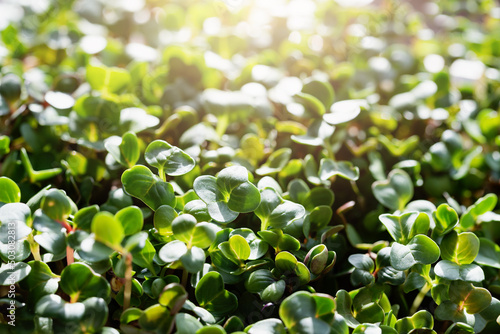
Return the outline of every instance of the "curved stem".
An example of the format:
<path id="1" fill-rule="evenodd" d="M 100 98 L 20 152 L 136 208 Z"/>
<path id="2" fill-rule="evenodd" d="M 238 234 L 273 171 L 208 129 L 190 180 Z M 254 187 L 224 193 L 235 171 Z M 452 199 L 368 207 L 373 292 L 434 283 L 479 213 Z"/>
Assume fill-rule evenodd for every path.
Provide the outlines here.
<path id="1" fill-rule="evenodd" d="M 125 310 L 129 308 L 130 306 L 131 295 L 132 283 L 132 254 L 128 253 L 126 253 L 125 255 L 124 253 L 125 259 L 126 268 L 125 275 L 125 283 L 124 292 L 123 309 Z"/>
<path id="2" fill-rule="evenodd" d="M 42 261 L 40 253 L 40 249 L 39 245 L 34 239 L 33 233 L 28 236 L 28 241 L 30 245 L 30 249 L 32 254 L 35 261 Z"/>
<path id="3" fill-rule="evenodd" d="M 429 291 L 431 288 L 431 284 L 430 286 L 427 282 L 422 288 L 419 293 L 414 300 L 409 312 L 410 316 L 414 314 L 417 311 L 426 295 Z"/>
<path id="4" fill-rule="evenodd" d="M 73 249 L 69 246 L 67 246 L 66 250 L 66 254 L 67 264 L 68 266 L 73 263 L 74 263 L 74 253 Z"/>
<path id="5" fill-rule="evenodd" d="M 226 112 L 218 117 L 218 120 L 216 128 L 216 132 L 219 137 L 221 137 L 225 134 L 226 130 L 229 125 L 229 114 Z"/>
<path id="6" fill-rule="evenodd" d="M 188 273 L 186 269 L 183 269 L 181 282 L 182 286 L 186 288 L 188 277 Z"/>
<path id="7" fill-rule="evenodd" d="M 166 180 L 166 178 L 163 167 L 161 166 L 159 167 L 158 168 L 158 174 L 161 180 L 165 182 Z"/>

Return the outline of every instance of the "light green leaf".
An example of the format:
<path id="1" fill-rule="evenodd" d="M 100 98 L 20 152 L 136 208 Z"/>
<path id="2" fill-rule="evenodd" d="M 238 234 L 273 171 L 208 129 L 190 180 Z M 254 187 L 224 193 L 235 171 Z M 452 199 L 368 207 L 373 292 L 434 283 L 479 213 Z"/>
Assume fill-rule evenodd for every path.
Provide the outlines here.
<path id="1" fill-rule="evenodd" d="M 267 230 L 269 227 L 274 228 L 283 228 L 289 224 L 294 220 L 300 218 L 305 214 L 305 210 L 302 205 L 291 202 L 287 200 L 283 200 L 273 188 L 266 188 L 261 191 L 261 201 L 259 207 L 255 210 L 255 214 L 261 219 L 261 230 Z"/>
<path id="2" fill-rule="evenodd" d="M 91 230 L 95 235 L 96 240 L 114 249 L 121 247 L 121 243 L 125 235 L 123 226 L 113 215 L 108 212 L 98 212 L 94 217 L 92 221 Z"/>
<path id="3" fill-rule="evenodd" d="M 65 267 L 61 274 L 60 288 L 67 294 L 68 294 L 73 302 L 86 300 L 87 299 L 98 295 L 104 298 L 108 298 L 111 292 L 111 288 L 107 280 L 100 275 L 96 274 L 89 266 L 83 263 L 73 263 L 66 267 Z"/>
<path id="4" fill-rule="evenodd" d="M 476 235 L 470 232 L 464 232 L 459 234 L 453 230 L 451 233 L 447 234 L 442 241 L 440 246 L 441 250 L 441 255 L 443 260 L 448 260 L 454 262 L 459 265 L 468 264 L 472 263 L 478 254 L 480 245 L 480 241 Z"/>
<path id="5" fill-rule="evenodd" d="M 138 165 L 126 170 L 122 175 L 121 180 L 125 191 L 129 194 L 140 199 L 152 209 L 154 210 L 158 209 L 161 205 L 168 205 L 174 207 L 176 200 L 173 188 L 171 184 L 163 181 L 156 176 L 146 167 L 142 165 Z"/>
<path id="6" fill-rule="evenodd" d="M 102 91 L 108 93 L 118 93 L 122 91 L 130 84 L 131 80 L 130 74 L 126 70 L 116 67 L 108 67 L 101 65 L 88 65 L 86 71 L 86 78 L 92 88 L 92 89 Z"/>
<path id="7" fill-rule="evenodd" d="M 482 269 L 480 266 L 473 264 L 469 264 L 459 265 L 453 262 L 446 260 L 442 260 L 435 265 L 434 271 L 437 276 L 443 278 L 450 280 L 460 280 L 474 282 L 479 282 L 483 281 L 485 277 Z"/>
<path id="8" fill-rule="evenodd" d="M 380 203 L 392 210 L 403 210 L 406 205 L 411 199 L 413 196 L 413 184 L 411 179 L 405 171 L 398 169 L 394 169 L 389 174 L 387 180 L 381 181 L 375 181 L 372 185 L 372 190 L 375 197 Z"/>
<path id="9" fill-rule="evenodd" d="M 396 242 L 392 245 L 390 257 L 391 265 L 398 270 L 405 270 L 410 268 L 417 263 L 424 264 L 431 264 L 437 261 L 440 255 L 440 250 L 437 244 L 430 238 L 424 235 L 415 235 L 406 246 Z"/>
<path id="10" fill-rule="evenodd" d="M 143 224 L 143 215 L 141 210 L 136 206 L 130 206 L 118 211 L 115 215 L 115 219 L 120 222 L 123 228 L 123 232 L 125 236 L 132 235 L 142 230 Z"/>
<path id="11" fill-rule="evenodd" d="M 4 176 L 0 177 L 0 202 L 9 203 L 21 202 L 20 201 L 21 197 L 21 193 L 19 188 L 16 183 L 9 178 Z"/>
<path id="12" fill-rule="evenodd" d="M 337 175 L 343 178 L 351 181 L 355 181 L 359 179 L 359 168 L 355 166 L 350 162 L 346 161 L 334 161 L 331 159 L 321 159 L 320 164 L 319 172 L 319 176 L 321 180 L 327 180 L 336 175 Z"/>
<path id="13" fill-rule="evenodd" d="M 161 178 L 163 173 L 173 176 L 185 175 L 195 167 L 195 162 L 193 158 L 179 148 L 171 145 L 165 141 L 161 140 L 155 140 L 148 145 L 145 152 L 145 158 L 148 164 L 157 168 Z"/>

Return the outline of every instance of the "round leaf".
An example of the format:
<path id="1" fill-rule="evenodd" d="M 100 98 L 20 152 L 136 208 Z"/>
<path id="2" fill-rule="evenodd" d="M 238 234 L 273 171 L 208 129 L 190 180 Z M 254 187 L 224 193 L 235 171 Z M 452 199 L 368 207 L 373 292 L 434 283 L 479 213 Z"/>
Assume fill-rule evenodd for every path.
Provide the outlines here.
<path id="1" fill-rule="evenodd" d="M 0 178 L 0 202 L 9 203 L 21 202 L 20 201 L 21 197 L 21 193 L 19 188 L 16 183 L 9 178 L 3 176 L 1 177 Z"/>
<path id="2" fill-rule="evenodd" d="M 380 203 L 392 210 L 402 210 L 411 199 L 413 196 L 413 184 L 411 179 L 405 171 L 399 169 L 395 169 L 389 173 L 387 180 L 374 182 L 372 186 L 372 190 L 375 197 Z"/>
<path id="3" fill-rule="evenodd" d="M 169 175 L 174 176 L 184 175 L 190 171 L 195 167 L 195 163 L 194 159 L 182 150 L 162 140 L 155 140 L 148 145 L 145 152 L 145 158 L 148 164 Z"/>
<path id="4" fill-rule="evenodd" d="M 98 212 L 94 217 L 92 221 L 91 230 L 95 235 L 95 239 L 107 245 L 112 248 L 121 247 L 121 243 L 125 235 L 123 226 L 113 215 L 108 212 Z"/>
<path id="5" fill-rule="evenodd" d="M 176 200 L 172 184 L 162 181 L 150 171 L 147 167 L 141 165 L 137 165 L 123 172 L 121 179 L 124 189 L 127 193 L 142 200 L 147 205 L 152 209 L 155 210 L 162 205 L 168 205 L 175 207 Z"/>

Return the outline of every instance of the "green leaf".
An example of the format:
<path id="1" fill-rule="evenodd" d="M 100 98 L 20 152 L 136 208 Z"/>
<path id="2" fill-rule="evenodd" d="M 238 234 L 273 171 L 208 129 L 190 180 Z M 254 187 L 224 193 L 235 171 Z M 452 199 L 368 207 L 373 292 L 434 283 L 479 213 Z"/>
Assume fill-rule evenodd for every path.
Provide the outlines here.
<path id="1" fill-rule="evenodd" d="M 0 286 L 9 286 L 25 279 L 30 273 L 32 269 L 29 265 L 23 262 L 19 262 L 15 263 L 3 263 L 0 268 Z"/>
<path id="2" fill-rule="evenodd" d="M 0 177 L 0 202 L 9 203 L 21 202 L 20 201 L 21 197 L 21 193 L 19 188 L 16 183 L 9 178 L 4 176 Z"/>
<path id="3" fill-rule="evenodd" d="M 330 325 L 322 320 L 313 317 L 301 318 L 296 325 L 290 329 L 290 333 L 293 334 L 322 333 L 327 333 L 330 329 Z"/>
<path id="4" fill-rule="evenodd" d="M 446 330 L 445 334 L 474 334 L 475 332 L 473 327 L 468 325 L 468 324 L 460 322 L 456 322 L 458 323 L 454 323 Z"/>
<path id="5" fill-rule="evenodd" d="M 123 228 L 123 232 L 125 236 L 133 235 L 133 234 L 137 233 L 142 230 L 143 224 L 143 216 L 142 212 L 138 207 L 134 206 L 130 206 L 120 210 L 115 215 L 115 219 L 120 222 Z"/>
<path id="6" fill-rule="evenodd" d="M 81 229 L 83 230 L 90 231 L 92 219 L 99 211 L 99 206 L 95 205 L 91 205 L 91 206 L 84 207 L 79 210 L 75 214 L 73 219 L 73 223 L 75 226 L 75 228 Z"/>
<path id="7" fill-rule="evenodd" d="M 177 147 L 171 145 L 165 141 L 161 140 L 155 140 L 148 145 L 145 152 L 145 158 L 148 164 L 158 169 L 161 178 L 163 178 L 163 173 L 173 176 L 185 175 L 195 167 L 195 163 L 194 159 L 182 150 Z"/>
<path id="8" fill-rule="evenodd" d="M 183 213 L 190 214 L 194 216 L 197 220 L 198 221 L 209 221 L 211 218 L 208 212 L 208 209 L 206 203 L 201 200 L 197 199 L 196 199 L 188 202 L 187 202 L 183 208 Z M 193 190 L 193 195 L 197 197 Z"/>
<path id="9" fill-rule="evenodd" d="M 301 319 L 315 317 L 316 315 L 316 306 L 315 301 L 312 297 L 310 293 L 303 291 L 298 291 L 293 294 L 285 299 L 281 304 L 279 309 L 279 313 L 280 317 L 284 323 L 287 328 L 293 328 L 298 325 Z"/>
<path id="10" fill-rule="evenodd" d="M 217 177 L 217 186 L 225 196 L 229 196 L 227 203 L 229 208 L 234 211 L 244 213 L 253 211 L 259 206 L 260 200 L 260 194 L 257 188 L 253 184 L 248 181 L 248 173 L 247 169 L 241 166 L 232 166 L 222 170 Z"/>
<path id="11" fill-rule="evenodd" d="M 395 328 L 400 334 L 407 333 L 414 329 L 418 329 L 425 328 L 432 329 L 434 325 L 434 320 L 432 314 L 424 310 L 422 310 L 417 312 L 410 317 L 406 317 L 398 320 L 395 325 Z"/>
<path id="12" fill-rule="evenodd" d="M 132 250 L 132 255 L 133 263 L 137 265 L 147 269 L 154 274 L 156 271 L 153 264 L 153 260 L 156 254 L 156 251 L 154 247 L 148 239 L 146 239 L 143 249 Z M 145 233 L 144 231 L 140 233 Z"/>
<path id="13" fill-rule="evenodd" d="M 191 315 L 184 313 L 179 313 L 175 315 L 175 320 L 177 331 L 176 333 L 181 334 L 188 334 L 197 333 L 197 331 L 203 328 L 203 326 L 196 318 Z"/>
<path id="14" fill-rule="evenodd" d="M 207 205 L 209 214 L 214 220 L 224 223 L 228 223 L 234 220 L 240 212 L 250 212 L 256 209 L 260 203 L 260 194 L 257 188 L 252 183 L 248 181 L 248 171 L 243 166 L 232 166 L 222 170 L 216 178 L 211 176 L 205 175 L 197 177 L 194 182 L 193 187 L 196 193 Z"/>
<path id="15" fill-rule="evenodd" d="M 140 153 L 139 142 L 137 137 L 135 133 L 129 131 L 124 134 L 121 138 L 117 136 L 112 136 L 106 139 L 104 143 L 105 148 L 111 155 L 115 160 L 124 166 L 129 168 L 133 167 L 140 157 Z"/>
<path id="16" fill-rule="evenodd" d="M 300 243 L 297 239 L 290 235 L 286 234 L 285 235 L 281 229 L 270 229 L 272 230 L 259 231 L 258 233 L 261 238 L 267 243 L 276 249 L 282 251 L 288 250 L 289 251 L 296 251 L 300 249 Z"/>
<path id="17" fill-rule="evenodd" d="M 0 135 L 0 158 L 4 155 L 8 154 L 10 151 L 10 139 L 8 136 L 4 135 Z M 1 116 L 3 109 L 2 111 L 3 103 L 3 97 L 0 97 L 0 116 Z M 10 111 L 7 106 L 6 111 L 8 112 Z"/>
<path id="18" fill-rule="evenodd" d="M 459 234 L 453 230 L 451 233 L 447 234 L 442 241 L 440 246 L 441 250 L 441 256 L 443 260 L 448 260 L 454 262 L 459 265 L 469 264 L 472 263 L 478 254 L 479 250 L 480 244 L 479 238 L 474 234 L 470 232 L 464 232 Z"/>
<path id="19" fill-rule="evenodd" d="M 174 234 L 175 238 L 186 243 L 188 248 L 192 246 L 196 246 L 202 248 L 207 248 L 214 241 L 216 232 L 212 225 L 204 222 L 198 224 L 196 220 L 192 215 L 186 214 L 182 214 L 174 219 L 172 222 L 172 230 Z"/>
<path id="20" fill-rule="evenodd" d="M 361 108 L 368 109 L 368 106 L 366 100 L 347 100 L 343 101 L 340 101 L 333 104 L 330 109 L 330 113 L 323 114 L 324 121 L 330 124 L 335 125 L 345 123 L 350 121 L 356 118 L 361 112 Z"/>
<path id="21" fill-rule="evenodd" d="M 197 300 L 201 307 L 205 308 L 215 316 L 221 316 L 226 315 L 234 311 L 238 305 L 238 299 L 234 294 L 224 289 L 224 283 L 221 275 L 217 272 L 209 272 L 203 276 L 196 286 L 195 293 L 196 300 Z"/>
<path id="22" fill-rule="evenodd" d="M 275 280 L 272 274 L 269 270 L 265 269 L 259 269 L 252 272 L 249 276 L 245 282 L 245 287 L 249 292 L 254 293 L 259 293 L 265 289 L 266 287 L 275 282 Z"/>
<path id="23" fill-rule="evenodd" d="M 433 237 L 443 236 L 452 230 L 458 223 L 458 216 L 455 210 L 446 204 L 441 204 L 433 213 L 433 217 L 436 225 L 432 232 Z"/>
<path id="24" fill-rule="evenodd" d="M 354 266 L 355 268 L 370 272 L 371 274 L 375 268 L 374 262 L 368 255 L 362 254 L 354 254 L 349 256 L 348 260 L 350 264 Z"/>
<path id="25" fill-rule="evenodd" d="M 39 261 L 31 261 L 27 263 L 31 268 L 29 275 L 19 285 L 24 289 L 29 290 L 30 294 L 30 301 L 34 304 L 42 297 L 46 295 L 56 293 L 57 289 L 58 291 L 60 277 L 54 274 L 46 263 Z"/>
<path id="26" fill-rule="evenodd" d="M 260 137 L 256 135 L 251 133 L 247 133 L 241 138 L 240 143 L 240 147 L 237 151 L 236 155 L 248 160 L 254 165 L 261 161 L 265 155 L 264 150 L 264 145 L 263 141 Z"/>
<path id="27" fill-rule="evenodd" d="M 195 273 L 201 271 L 205 262 L 206 256 L 204 250 L 198 247 L 194 246 L 189 248 L 186 253 L 182 255 L 180 259 L 184 267 L 187 271 L 191 273 Z"/>
<path id="28" fill-rule="evenodd" d="M 480 244 L 479 251 L 474 261 L 479 264 L 496 268 L 500 270 L 500 248 L 497 244 L 490 240 L 485 238 L 479 238 Z"/>
<path id="29" fill-rule="evenodd" d="M 186 246 L 183 242 L 178 240 L 174 240 L 166 244 L 159 250 L 158 255 L 162 261 L 169 263 L 172 262 L 179 260 L 188 250 Z"/>
<path id="30" fill-rule="evenodd" d="M 399 140 L 395 138 L 389 139 L 383 135 L 379 135 L 377 138 L 380 143 L 385 146 L 390 153 L 394 156 L 401 156 L 406 155 L 410 153 L 418 146 L 419 142 L 419 137 L 416 135 L 411 136 L 403 140 Z"/>
<path id="31" fill-rule="evenodd" d="M 325 112 L 325 107 L 319 99 L 312 95 L 304 93 L 297 93 L 294 97 L 297 102 L 303 105 L 308 113 L 310 115 L 314 117 L 318 116 L 321 117 Z"/>
<path id="32" fill-rule="evenodd" d="M 439 305 L 435 312 L 436 318 L 442 320 L 449 320 L 457 322 L 459 321 L 468 323 L 467 319 L 473 314 L 476 314 L 487 308 L 491 304 L 492 298 L 490 292 L 483 288 L 474 287 L 471 283 L 456 281 L 451 283 L 450 284 L 450 300 L 444 302 Z"/>
<path id="33" fill-rule="evenodd" d="M 174 219 L 178 216 L 177 212 L 171 206 L 167 205 L 162 205 L 155 210 L 154 219 L 154 225 L 159 234 L 163 236 L 168 236 L 173 234 L 172 227 L 172 223 Z"/>
<path id="34" fill-rule="evenodd" d="M 153 210 L 157 209 L 162 205 L 168 205 L 174 208 L 176 200 L 173 188 L 171 184 L 163 181 L 156 176 L 146 167 L 142 165 L 138 165 L 126 170 L 122 175 L 121 180 L 125 191 L 132 196 L 140 199 Z"/>
<path id="35" fill-rule="evenodd" d="M 337 175 L 343 178 L 351 181 L 355 181 L 359 179 L 359 168 L 355 166 L 350 162 L 346 161 L 334 161 L 331 159 L 321 159 L 319 170 L 319 176 L 321 180 L 327 180 L 336 175 Z"/>
<path id="36" fill-rule="evenodd" d="M 405 273 L 394 268 L 390 266 L 387 266 L 380 269 L 377 276 L 378 280 L 378 283 L 387 283 L 393 285 L 402 285 L 405 281 Z"/>
<path id="37" fill-rule="evenodd" d="M 124 310 L 120 316 L 120 324 L 127 324 L 133 321 L 135 321 L 139 319 L 143 312 L 143 311 L 137 308 L 129 308 L 125 310 Z"/>
<path id="38" fill-rule="evenodd" d="M 322 78 L 314 78 L 314 77 L 307 80 L 304 84 L 302 88 L 302 92 L 308 94 L 312 95 L 319 99 L 323 104 L 325 108 L 329 108 L 333 102 L 334 98 L 334 91 L 330 83 Z"/>
<path id="39" fill-rule="evenodd" d="M 291 138 L 294 142 L 305 145 L 312 146 L 319 146 L 326 145 L 327 141 L 332 135 L 335 129 L 334 127 L 326 123 L 321 120 L 316 120 L 308 127 L 306 135 L 292 135 Z"/>
<path id="40" fill-rule="evenodd" d="M 0 241 L 4 244 L 9 244 L 9 240 L 12 244 L 12 235 L 15 241 L 20 240 L 28 236 L 33 231 L 27 224 L 30 220 L 31 212 L 29 207 L 23 203 L 8 203 L 0 206 Z"/>
<path id="41" fill-rule="evenodd" d="M 155 304 L 145 309 L 141 315 L 138 320 L 140 327 L 144 330 L 156 331 L 160 332 L 170 332 L 173 326 L 174 318 L 171 316 L 169 311 L 166 307 L 159 304 Z"/>
<path id="42" fill-rule="evenodd" d="M 231 236 L 228 242 L 231 249 L 237 258 L 241 260 L 247 260 L 250 256 L 251 250 L 249 245 L 245 238 L 240 235 L 235 235 Z"/>
<path id="43" fill-rule="evenodd" d="M 354 328 L 359 325 L 359 321 L 355 319 L 352 313 L 352 301 L 351 297 L 347 291 L 341 289 L 337 292 L 335 300 L 336 312 L 342 316 L 345 320 L 347 324 L 350 328 Z"/>
<path id="44" fill-rule="evenodd" d="M 417 235 L 412 238 L 408 244 L 404 245 L 396 242 L 392 245 L 390 257 L 391 265 L 398 270 L 405 270 L 410 268 L 417 263 L 424 264 L 431 264 L 437 261 L 440 255 L 440 250 L 438 245 L 430 238 L 424 235 Z"/>
<path id="45" fill-rule="evenodd" d="M 86 78 L 92 89 L 97 90 L 108 93 L 118 93 L 122 91 L 131 83 L 131 79 L 130 75 L 126 70 L 116 67 L 108 67 L 101 65 L 88 65 L 86 69 Z"/>
<path id="46" fill-rule="evenodd" d="M 61 168 L 54 168 L 36 171 L 34 170 L 30 160 L 27 151 L 23 146 L 20 151 L 20 155 L 21 161 L 25 169 L 28 174 L 29 179 L 31 183 L 35 183 L 49 179 L 61 174 L 62 170 Z"/>
<path id="47" fill-rule="evenodd" d="M 180 311 L 188 297 L 187 293 L 183 286 L 177 283 L 170 283 L 164 288 L 161 294 L 158 299 L 159 304 L 168 308 L 171 314 L 174 314 Z"/>
<path id="48" fill-rule="evenodd" d="M 274 228 L 283 228 L 292 222 L 292 221 L 302 217 L 305 213 L 305 209 L 300 205 L 287 200 L 283 200 L 273 188 L 266 188 L 260 191 L 262 192 L 260 196 L 261 200 L 259 207 L 255 210 L 255 214 L 261 219 L 261 230 L 267 230 L 269 227 Z"/>
<path id="49" fill-rule="evenodd" d="M 394 169 L 389 174 L 387 180 L 381 181 L 375 181 L 372 185 L 372 190 L 375 197 L 380 203 L 392 210 L 403 210 L 406 205 L 411 199 L 413 196 L 413 184 L 411 179 L 405 171 L 398 169 Z"/>
<path id="50" fill-rule="evenodd" d="M 35 313 L 40 316 L 44 317 L 53 318 L 65 321 L 78 321 L 82 318 L 85 313 L 85 306 L 81 303 L 66 303 L 60 296 L 53 294 L 42 297 L 35 307 Z"/>
<path id="51" fill-rule="evenodd" d="M 310 213 L 305 216 L 303 223 L 303 229 L 304 235 L 310 236 L 311 232 L 315 233 L 324 228 L 330 223 L 333 213 L 331 207 L 322 205 L 314 208 Z"/>
<path id="52" fill-rule="evenodd" d="M 313 275 L 319 275 L 328 271 L 331 270 L 336 259 L 336 252 L 329 252 L 327 248 L 324 244 L 319 244 L 310 249 L 306 255 L 304 259 L 304 264 L 308 265 L 308 268 Z"/>
<path id="53" fill-rule="evenodd" d="M 286 285 L 286 284 L 284 280 L 280 280 L 272 283 L 263 290 L 260 295 L 263 302 L 278 302 L 282 297 L 285 291 Z"/>
<path id="54" fill-rule="evenodd" d="M 57 189 L 50 189 L 45 192 L 45 196 L 41 199 L 40 207 L 47 216 L 54 220 L 61 222 L 66 221 L 72 211 L 72 203 L 68 196 L 66 195 L 64 191 Z"/>
<path id="55" fill-rule="evenodd" d="M 270 334 L 286 334 L 287 332 L 281 320 L 272 318 L 270 319 L 266 319 L 258 321 L 251 326 L 247 331 L 248 334 L 265 334 L 263 333 Z"/>
<path id="56" fill-rule="evenodd" d="M 417 219 L 419 215 L 417 212 L 409 212 L 401 215 L 397 215 L 383 214 L 379 216 L 380 221 L 382 222 L 393 239 L 397 242 L 403 244 L 407 244 L 412 237 L 417 233 L 414 232 L 426 233 L 429 227 L 428 222 L 418 222 L 424 226 L 417 228 L 415 232 L 414 225 L 416 225 Z"/>
<path id="57" fill-rule="evenodd" d="M 482 268 L 477 265 L 473 264 L 469 264 L 459 265 L 453 262 L 446 260 L 442 260 L 435 265 L 434 271 L 437 276 L 443 278 L 450 280 L 459 280 L 475 282 L 479 282 L 483 281 L 485 277 Z"/>
<path id="58" fill-rule="evenodd" d="M 93 271 L 88 265 L 81 263 L 73 263 L 66 267 L 65 267 L 61 274 L 60 288 L 67 294 L 68 294 L 73 302 L 85 300 L 94 296 L 99 296 L 106 299 L 109 297 L 111 290 L 110 286 L 107 280 Z"/>
<path id="59" fill-rule="evenodd" d="M 274 151 L 269 157 L 265 163 L 261 165 L 262 166 L 255 171 L 259 175 L 267 175 L 279 172 L 286 166 L 290 159 L 292 152 L 290 148 L 285 147 Z"/>
<path id="60" fill-rule="evenodd" d="M 196 334 L 225 334 L 227 333 L 224 328 L 219 325 L 207 325 L 209 326 L 205 326 L 196 331 Z"/>
<path id="61" fill-rule="evenodd" d="M 380 322 L 384 317 L 384 311 L 378 302 L 370 302 L 363 305 L 357 309 L 355 308 L 356 313 L 355 314 L 356 319 L 361 323 L 371 323 Z"/>
<path id="62" fill-rule="evenodd" d="M 497 195 L 490 193 L 479 199 L 464 212 L 460 219 L 460 225 L 464 228 L 469 228 L 475 225 L 477 221 L 479 216 L 488 212 L 494 209 L 496 205 L 498 200 Z"/>
<path id="63" fill-rule="evenodd" d="M 94 217 L 92 221 L 91 227 L 91 231 L 95 234 L 95 238 L 99 241 L 114 249 L 121 247 L 121 243 L 125 235 L 123 226 L 113 215 L 108 212 L 98 212 Z"/>

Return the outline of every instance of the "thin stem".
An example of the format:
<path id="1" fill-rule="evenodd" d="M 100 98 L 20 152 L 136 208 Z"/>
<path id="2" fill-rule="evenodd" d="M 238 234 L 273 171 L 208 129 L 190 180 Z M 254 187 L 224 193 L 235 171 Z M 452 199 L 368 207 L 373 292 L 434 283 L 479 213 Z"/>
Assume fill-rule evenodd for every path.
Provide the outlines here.
<path id="1" fill-rule="evenodd" d="M 158 168 L 158 173 L 161 180 L 165 182 L 166 180 L 166 178 L 163 167 L 161 166 L 159 167 Z"/>
<path id="2" fill-rule="evenodd" d="M 429 283 L 426 283 L 414 300 L 409 312 L 410 316 L 416 313 L 422 302 L 431 288 L 431 285 L 427 284 Z"/>
<path id="3" fill-rule="evenodd" d="M 74 253 L 73 249 L 69 246 L 67 246 L 66 250 L 66 254 L 67 264 L 68 266 L 74 263 Z"/>
<path id="4" fill-rule="evenodd" d="M 126 253 L 125 255 L 124 253 L 125 259 L 126 268 L 125 275 L 125 281 L 124 294 L 123 309 L 125 310 L 129 308 L 130 306 L 131 297 L 132 283 L 132 254 L 128 253 Z"/>
<path id="5" fill-rule="evenodd" d="M 218 120 L 216 128 L 216 132 L 219 137 L 221 137 L 225 134 L 226 130 L 229 125 L 229 115 L 228 113 L 224 113 L 218 117 Z"/>
<path id="6" fill-rule="evenodd" d="M 30 249 L 35 261 L 42 261 L 40 253 L 40 249 L 39 245 L 34 239 L 33 233 L 28 236 L 28 241 L 30 245 Z"/>
<path id="7" fill-rule="evenodd" d="M 186 288 L 187 284 L 188 277 L 188 273 L 186 269 L 183 269 L 181 282 L 182 286 Z"/>
<path id="8" fill-rule="evenodd" d="M 73 249 L 69 246 L 67 246 L 66 251 L 67 266 L 73 263 L 74 263 L 74 253 Z M 74 231 L 73 227 L 65 221 L 63 219 L 62 221 L 58 221 L 66 230 L 67 231 L 66 234 L 67 235 Z"/>
<path id="9" fill-rule="evenodd" d="M 361 207 L 364 208 L 365 202 L 364 196 L 361 193 L 355 181 L 351 181 L 351 186 L 356 195 L 358 199 L 358 201 Z"/>
<path id="10" fill-rule="evenodd" d="M 77 292 L 76 294 L 70 297 L 70 303 L 76 303 L 78 300 L 80 293 L 81 292 Z"/>
<path id="11" fill-rule="evenodd" d="M 326 149 L 328 158 L 335 160 L 335 156 L 333 151 L 328 140 L 326 139 L 325 138 L 323 147 Z"/>

